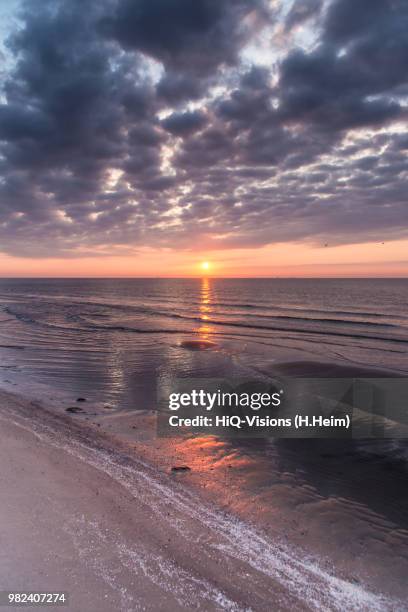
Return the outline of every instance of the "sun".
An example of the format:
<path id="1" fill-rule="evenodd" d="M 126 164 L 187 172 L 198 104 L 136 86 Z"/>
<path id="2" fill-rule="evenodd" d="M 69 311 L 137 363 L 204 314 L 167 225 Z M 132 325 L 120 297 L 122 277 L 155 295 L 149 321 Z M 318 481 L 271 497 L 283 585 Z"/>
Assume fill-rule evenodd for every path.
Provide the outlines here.
<path id="1" fill-rule="evenodd" d="M 211 265 L 209 261 L 205 261 L 201 262 L 200 266 L 203 271 L 209 271 L 211 266 Z"/>

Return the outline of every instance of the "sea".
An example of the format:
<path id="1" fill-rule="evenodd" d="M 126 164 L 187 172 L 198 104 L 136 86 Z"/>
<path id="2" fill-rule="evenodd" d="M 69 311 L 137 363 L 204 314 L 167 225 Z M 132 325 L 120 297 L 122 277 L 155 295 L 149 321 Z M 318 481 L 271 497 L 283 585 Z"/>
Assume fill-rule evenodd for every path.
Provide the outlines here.
<path id="1" fill-rule="evenodd" d="M 180 279 L 0 279 L 0 388 L 28 397 L 35 406 L 54 404 L 63 410 L 75 406 L 86 406 L 82 418 L 106 431 L 133 440 L 138 450 L 172 475 L 171 466 L 179 463 L 191 469 L 176 476 L 197 487 L 226 510 L 261 525 L 272 537 L 289 539 L 309 554 L 339 566 L 346 578 L 367 583 L 393 595 L 407 598 L 406 576 L 408 569 L 408 440 L 311 440 L 259 439 L 238 440 L 208 435 L 170 440 L 156 438 L 153 425 L 159 386 L 171 387 L 174 378 L 218 378 L 273 379 L 277 372 L 315 376 L 334 371 L 348 373 L 368 368 L 386 375 L 402 377 L 408 376 L 408 279 L 224 279 L 210 278 Z"/>
<path id="2" fill-rule="evenodd" d="M 0 385 L 11 379 L 21 387 L 38 385 L 106 402 L 118 409 L 155 409 L 157 386 L 162 381 L 179 377 L 205 378 L 219 376 L 255 377 L 272 375 L 277 364 L 306 363 L 325 363 L 378 368 L 403 375 L 408 372 L 408 279 L 236 279 L 201 278 L 195 279 L 0 279 Z"/>

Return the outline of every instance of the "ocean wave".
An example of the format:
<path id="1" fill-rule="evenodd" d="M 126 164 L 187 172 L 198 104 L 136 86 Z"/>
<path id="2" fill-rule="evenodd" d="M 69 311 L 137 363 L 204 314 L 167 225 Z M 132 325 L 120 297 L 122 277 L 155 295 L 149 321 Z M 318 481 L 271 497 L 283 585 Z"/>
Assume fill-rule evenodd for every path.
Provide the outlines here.
<path id="1" fill-rule="evenodd" d="M 371 322 L 362 322 L 333 319 L 313 319 L 305 317 L 277 316 L 279 317 L 264 317 L 271 321 L 269 325 L 261 323 L 211 318 L 205 319 L 199 316 L 180 314 L 169 312 L 148 310 L 145 314 L 155 316 L 199 323 L 203 325 L 230 328 L 257 330 L 268 332 L 280 332 L 302 334 L 311 334 L 321 336 L 331 336 L 357 339 L 376 340 L 386 342 L 408 343 L 408 337 L 404 338 L 393 335 L 384 336 L 354 331 L 350 332 L 330 328 L 330 325 L 352 325 L 364 329 L 365 327 L 378 329 L 382 327 L 398 329 L 398 326 L 391 324 L 378 324 Z M 200 330 L 180 328 L 170 328 L 163 326 L 156 327 L 124 325 L 117 323 L 110 325 L 98 324 L 85 318 L 82 314 L 67 313 L 66 320 L 77 325 L 68 325 L 43 320 L 39 321 L 31 315 L 13 310 L 11 307 L 5 307 L 5 311 L 22 322 L 50 329 L 76 332 L 97 331 L 125 332 L 143 334 L 173 334 L 196 333 Z M 297 322 L 307 325 L 282 326 L 273 324 L 274 320 L 281 320 Z M 94 317 L 94 313 L 88 313 L 84 316 Z M 318 327 L 324 323 L 328 323 L 327 327 Z M 318 324 L 313 327 L 314 322 Z"/>
<path id="2" fill-rule="evenodd" d="M 245 316 L 255 316 L 276 318 L 291 317 L 291 314 L 273 314 L 277 313 L 294 313 L 306 311 L 310 314 L 327 315 L 327 317 L 313 317 L 309 318 L 316 321 L 325 320 L 350 322 L 350 319 L 338 319 L 338 317 L 361 317 L 395 319 L 408 319 L 408 315 L 365 310 L 348 310 L 310 307 L 306 305 L 298 306 L 287 304 L 279 305 L 275 303 L 258 301 L 253 303 L 230 300 L 226 301 L 211 300 L 209 306 L 214 309 L 219 308 L 267 311 L 271 314 L 249 314 Z M 162 308 L 159 312 L 154 305 L 129 303 L 119 303 L 104 299 L 82 299 L 69 296 L 52 296 L 51 301 L 47 295 L 21 295 L 20 297 L 51 307 L 56 306 L 60 307 L 66 301 L 65 307 L 70 308 L 80 305 L 91 307 L 107 308 L 122 312 L 149 314 L 164 313 Z M 149 299 L 159 303 L 166 309 L 168 304 L 170 312 L 174 305 L 178 309 L 189 310 L 189 306 L 202 306 L 202 300 L 183 298 L 181 306 L 179 298 L 171 298 L 164 296 Z M 106 317 L 104 313 L 88 313 L 97 317 Z M 371 321 L 364 321 L 368 325 Z M 231 314 L 228 310 L 225 314 Z M 293 318 L 304 318 L 295 316 Z"/>
<path id="3" fill-rule="evenodd" d="M 308 323 L 325 323 L 371 327 L 399 328 L 400 326 L 395 324 L 383 322 L 361 321 L 344 319 L 304 317 L 299 317 L 288 315 L 273 315 L 245 314 L 246 317 L 272 320 L 279 320 L 296 321 Z M 174 318 L 178 318 L 190 320 L 197 320 L 210 323 L 214 320 L 210 318 L 206 319 L 195 315 L 184 315 L 171 312 L 160 311 L 152 312 L 152 314 L 163 316 L 168 316 Z M 240 316 L 240 313 L 234 313 L 222 312 L 216 314 L 228 316 Z M 224 324 L 229 324 L 227 319 Z"/>
<path id="4" fill-rule="evenodd" d="M 310 334 L 322 336 L 329 336 L 359 339 L 376 340 L 386 342 L 408 343 L 408 338 L 401 338 L 394 336 L 383 337 L 383 336 L 355 333 L 338 332 L 327 329 L 308 329 L 282 327 L 274 326 L 256 325 L 234 322 L 227 322 L 215 320 L 207 321 L 209 320 L 194 319 L 208 326 L 211 325 L 244 329 L 258 330 L 274 332 L 282 332 L 300 334 Z M 152 329 L 146 329 L 127 326 L 101 326 L 93 325 L 93 329 L 97 330 L 118 331 L 145 334 L 170 334 L 203 333 L 198 329 L 168 329 L 164 328 Z M 218 333 L 209 330 L 207 333 Z"/>

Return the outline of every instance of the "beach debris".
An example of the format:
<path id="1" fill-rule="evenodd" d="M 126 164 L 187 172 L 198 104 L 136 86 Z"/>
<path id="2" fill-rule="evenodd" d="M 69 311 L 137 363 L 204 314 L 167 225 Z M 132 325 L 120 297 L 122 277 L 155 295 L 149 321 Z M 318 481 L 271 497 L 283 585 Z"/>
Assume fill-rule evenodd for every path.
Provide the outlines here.
<path id="1" fill-rule="evenodd" d="M 185 348 L 191 350 L 205 350 L 216 347 L 217 345 L 213 342 L 206 340 L 202 339 L 198 339 L 196 340 L 189 340 L 183 341 L 180 343 L 180 347 Z"/>
<path id="2" fill-rule="evenodd" d="M 86 398 L 80 397 L 75 401 L 80 402 L 85 402 L 86 400 Z"/>
<path id="3" fill-rule="evenodd" d="M 172 472 L 186 472 L 191 471 L 191 468 L 189 466 L 185 465 L 181 465 L 179 466 L 173 466 L 171 469 Z"/>
<path id="4" fill-rule="evenodd" d="M 66 408 L 66 412 L 67 412 L 75 414 L 84 412 L 84 411 L 81 407 L 75 406 L 71 407 Z"/>

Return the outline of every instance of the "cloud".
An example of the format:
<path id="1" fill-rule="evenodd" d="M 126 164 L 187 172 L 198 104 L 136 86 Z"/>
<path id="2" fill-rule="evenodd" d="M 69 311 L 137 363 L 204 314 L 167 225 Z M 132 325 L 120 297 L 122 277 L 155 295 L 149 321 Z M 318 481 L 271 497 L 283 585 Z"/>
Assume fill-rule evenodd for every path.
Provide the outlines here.
<path id="1" fill-rule="evenodd" d="M 319 14 L 322 8 L 323 0 L 295 0 L 295 1 L 287 14 L 284 24 L 284 28 L 286 32 L 292 30 L 293 28 L 302 24 L 309 19 Z"/>
<path id="2" fill-rule="evenodd" d="M 166 118 L 161 123 L 164 129 L 174 135 L 179 136 L 187 135 L 203 128 L 206 122 L 206 118 L 203 113 L 197 111 L 193 112 L 174 113 Z"/>
<path id="3" fill-rule="evenodd" d="M 286 240 L 343 243 L 406 235 L 407 136 L 402 124 L 406 121 L 408 6 L 401 0 L 294 2 L 285 14 L 275 4 L 256 0 L 98 0 L 42 0 L 25 0 L 19 26 L 7 43 L 16 60 L 8 66 L 0 109 L 0 237 L 2 249 L 15 255 L 73 256 L 84 247 L 96 253 L 113 245 L 131 249 L 138 245 L 192 248 L 255 246 Z M 287 37 L 287 47 L 273 47 L 273 27 L 295 30 L 302 23 L 302 35 Z"/>
<path id="4" fill-rule="evenodd" d="M 249 29 L 244 19 L 250 15 L 260 15 L 264 6 L 260 0 L 225 0 L 221 3 L 217 0 L 172 0 L 124 0 L 119 2 L 113 16 L 102 19 L 102 26 L 106 34 L 117 40 L 125 47 L 138 50 L 163 62 L 166 66 L 188 70 L 190 65 L 195 73 L 205 74 L 222 64 L 230 64 L 236 62 L 239 46 Z"/>
<path id="5" fill-rule="evenodd" d="M 184 100 L 197 100 L 205 94 L 207 80 L 198 78 L 190 74 L 186 74 L 169 71 L 167 71 L 156 87 L 157 94 L 160 99 L 171 105 L 176 104 Z"/>

